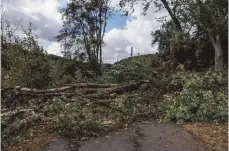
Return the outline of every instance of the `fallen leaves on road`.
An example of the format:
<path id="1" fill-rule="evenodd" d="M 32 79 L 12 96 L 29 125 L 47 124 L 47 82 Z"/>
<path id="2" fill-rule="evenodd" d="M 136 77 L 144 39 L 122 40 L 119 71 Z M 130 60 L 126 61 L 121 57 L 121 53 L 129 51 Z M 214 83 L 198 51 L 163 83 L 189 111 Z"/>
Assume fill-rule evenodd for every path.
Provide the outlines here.
<path id="1" fill-rule="evenodd" d="M 9 151 L 28 151 L 43 150 L 43 149 L 50 141 L 54 140 L 57 136 L 57 134 L 51 130 L 52 128 L 52 126 L 48 125 L 43 126 L 41 125 L 36 125 L 32 127 L 31 128 L 30 130 L 34 132 L 33 135 L 28 138 L 21 143 L 16 144 L 11 146 L 9 146 L 6 148 L 4 148 L 4 150 Z M 29 130 L 28 130 L 23 133 L 27 134 L 26 133 L 30 134 Z"/>
<path id="2" fill-rule="evenodd" d="M 191 134 L 196 138 L 206 144 L 210 151 L 227 151 L 228 149 L 228 124 L 213 124 L 199 123 L 197 124 L 186 124 L 183 126 L 185 130 L 189 132 Z"/>

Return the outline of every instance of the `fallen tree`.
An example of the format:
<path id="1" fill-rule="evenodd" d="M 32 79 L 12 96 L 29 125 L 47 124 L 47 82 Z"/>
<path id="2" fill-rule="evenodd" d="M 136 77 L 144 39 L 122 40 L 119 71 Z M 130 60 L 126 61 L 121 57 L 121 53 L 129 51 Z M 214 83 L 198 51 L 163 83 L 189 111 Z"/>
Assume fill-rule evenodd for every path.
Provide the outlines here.
<path id="1" fill-rule="evenodd" d="M 51 93 L 57 93 L 66 91 L 71 89 L 78 88 L 108 88 L 120 86 L 119 84 L 100 84 L 84 83 L 80 83 L 78 84 L 68 84 L 67 86 L 56 88 L 44 90 L 38 90 L 29 88 L 25 88 L 15 87 L 15 89 L 13 90 L 24 92 L 24 94 L 26 94 L 25 92 L 32 93 L 41 94 L 48 93 L 46 94 Z"/>
<path id="2" fill-rule="evenodd" d="M 43 118 L 45 117 L 41 114 L 38 114 L 33 112 L 30 113 L 32 114 L 24 119 L 17 121 L 16 121 L 11 124 L 1 132 L 5 134 L 10 134 L 16 132 L 22 128 L 26 129 L 27 128 L 32 124 L 30 123 L 37 122 L 39 120 L 45 119 Z"/>
<path id="3" fill-rule="evenodd" d="M 106 89 L 97 94 L 91 94 L 86 96 L 86 98 L 93 98 L 102 99 L 109 98 L 115 96 L 115 94 L 119 94 L 119 95 L 124 93 L 133 91 L 138 89 L 141 85 L 145 83 L 149 83 L 149 81 L 147 80 L 143 81 L 142 81 L 135 83 L 129 84 L 122 86 L 111 88 Z"/>
<path id="4" fill-rule="evenodd" d="M 97 97 L 101 97 L 106 94 L 114 93 L 121 94 L 138 89 L 140 85 L 141 85 L 144 83 L 149 83 L 149 81 L 145 80 L 147 81 L 141 81 L 136 83 L 128 84 L 123 86 L 118 84 L 100 84 L 84 83 L 74 84 L 70 84 L 67 86 L 56 88 L 44 90 L 39 90 L 28 88 L 15 87 L 14 90 L 20 94 L 24 95 L 37 96 L 50 96 L 69 95 L 74 95 L 74 93 L 64 92 L 75 88 L 105 88 L 102 92 L 101 94 L 95 95 L 91 95 L 91 97 L 93 96 L 97 98 Z M 90 95 L 89 96 L 90 98 Z"/>
<path id="5" fill-rule="evenodd" d="M 139 82 L 126 85 L 117 87 L 111 88 L 104 90 L 108 93 L 114 93 L 121 94 L 132 91 L 138 89 L 141 85 L 145 83 L 149 83 L 149 81 L 147 80 L 142 80 L 144 81 L 139 81 Z"/>
<path id="6" fill-rule="evenodd" d="M 110 100 L 106 99 L 102 99 L 107 97 L 108 96 L 114 98 L 118 95 L 138 89 L 141 85 L 145 83 L 149 83 L 149 81 L 138 81 L 140 82 L 129 84 L 124 85 L 114 84 L 82 84 L 84 83 L 78 84 L 73 84 L 66 86 L 63 87 L 44 90 L 37 90 L 29 88 L 26 88 L 16 87 L 13 89 L 7 89 L 14 92 L 18 95 L 33 96 L 39 97 L 46 96 L 51 96 L 72 95 L 77 96 L 75 97 L 80 99 L 71 100 L 67 99 L 67 100 L 63 99 L 65 103 L 66 102 L 71 102 L 75 101 L 83 103 L 82 106 L 86 105 L 86 104 L 103 106 L 117 112 L 123 113 L 121 114 L 125 115 L 129 115 L 129 113 L 124 110 L 109 104 Z M 0 115 L 0 116 L 6 120 L 10 117 L 11 117 L 15 116 L 14 121 L 5 128 L 4 127 L 3 133 L 6 134 L 12 134 L 22 128 L 24 129 L 28 128 L 31 124 L 47 118 L 45 112 L 47 111 L 41 111 L 41 113 L 36 113 L 35 114 L 34 109 L 19 109 L 21 110 L 6 111 Z M 103 88 L 102 89 L 94 91 L 94 89 L 93 90 L 93 94 L 84 94 L 85 91 L 75 91 L 74 88 L 99 88 Z M 23 119 L 21 119 L 21 113 L 23 113 Z M 8 108 L 11 110 L 13 109 Z M 62 98 L 61 96 L 60 99 Z"/>
<path id="7" fill-rule="evenodd" d="M 30 112 L 34 110 L 32 109 L 21 109 L 19 110 L 11 111 L 4 113 L 0 114 L 1 116 L 1 118 L 9 116 L 13 116 L 20 113 L 25 112 Z"/>

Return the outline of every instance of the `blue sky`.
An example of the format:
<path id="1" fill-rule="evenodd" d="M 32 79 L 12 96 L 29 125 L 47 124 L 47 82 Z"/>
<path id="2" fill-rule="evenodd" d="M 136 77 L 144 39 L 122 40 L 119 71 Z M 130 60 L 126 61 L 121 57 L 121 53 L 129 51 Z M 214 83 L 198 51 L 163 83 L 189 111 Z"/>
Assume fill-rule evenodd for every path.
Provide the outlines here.
<path id="1" fill-rule="evenodd" d="M 113 15 L 108 21 L 107 27 L 106 28 L 106 32 L 108 32 L 114 28 L 120 29 L 124 29 L 124 28 L 126 25 L 126 23 L 129 17 L 125 16 L 122 16 L 122 13 L 119 11 L 115 11 L 114 10 Z"/>
<path id="2" fill-rule="evenodd" d="M 108 32 L 114 28 L 119 29 L 124 29 L 124 28 L 126 25 L 126 23 L 129 18 L 128 16 L 125 16 L 121 14 L 123 13 L 118 10 L 116 10 L 111 13 L 113 13 L 112 15 L 107 22 L 106 31 L 107 32 Z M 66 2 L 65 1 L 61 2 L 63 3 L 62 6 L 57 7 L 57 9 L 60 13 L 61 9 L 62 9 L 66 6 Z"/>

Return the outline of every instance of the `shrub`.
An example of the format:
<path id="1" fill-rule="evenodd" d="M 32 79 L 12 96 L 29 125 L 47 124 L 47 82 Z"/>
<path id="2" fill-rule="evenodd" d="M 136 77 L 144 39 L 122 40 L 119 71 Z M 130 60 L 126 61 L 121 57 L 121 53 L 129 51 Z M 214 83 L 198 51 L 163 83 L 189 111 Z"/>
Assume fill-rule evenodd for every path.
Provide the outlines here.
<path id="1" fill-rule="evenodd" d="M 181 91 L 173 95 L 172 99 L 167 103 L 163 109 L 165 114 L 163 119 L 166 121 L 216 121 L 218 120 L 227 121 L 228 116 L 227 115 L 228 112 L 227 105 L 227 80 L 226 74 L 221 72 L 207 72 L 205 73 L 184 73 L 179 75 L 175 74 L 170 84 L 178 84 L 183 86 Z"/>
<path id="2" fill-rule="evenodd" d="M 131 62 L 127 65 L 117 64 L 113 65 L 108 71 L 104 72 L 102 76 L 98 78 L 99 81 L 103 83 L 128 83 L 132 81 L 136 81 L 135 82 L 140 80 L 149 79 L 150 75 L 150 68 L 139 62 L 133 62 L 135 61 Z"/>
<path id="3" fill-rule="evenodd" d="M 47 57 L 43 52 L 43 48 L 38 45 L 37 37 L 33 35 L 31 28 L 31 23 L 28 30 L 22 29 L 23 33 L 23 38 L 15 36 L 12 32 L 13 30 L 8 21 L 7 25 L 8 23 L 5 33 L 8 33 L 5 35 L 3 35 L 4 42 L 2 48 L 2 53 L 4 58 L 2 61 L 4 73 L 2 77 L 4 81 L 4 86 L 9 87 L 13 87 L 17 85 L 28 87 L 37 88 L 43 88 L 48 87 L 51 80 L 49 74 L 51 66 L 50 67 L 49 61 Z"/>

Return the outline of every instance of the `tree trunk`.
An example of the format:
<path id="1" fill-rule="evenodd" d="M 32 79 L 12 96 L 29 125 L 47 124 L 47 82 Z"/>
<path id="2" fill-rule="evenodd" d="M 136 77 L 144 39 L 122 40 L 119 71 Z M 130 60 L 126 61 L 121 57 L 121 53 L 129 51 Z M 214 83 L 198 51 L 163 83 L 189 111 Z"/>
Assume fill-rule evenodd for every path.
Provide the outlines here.
<path id="1" fill-rule="evenodd" d="M 165 0 L 161 0 L 161 1 L 168 12 L 170 16 L 174 22 L 175 23 L 176 31 L 182 33 L 182 28 L 180 22 L 176 16 L 172 11 L 168 4 L 169 3 Z"/>
<path id="2" fill-rule="evenodd" d="M 222 47 L 220 42 L 222 41 L 219 40 L 215 43 L 213 43 L 213 46 L 215 50 L 215 70 L 223 70 L 223 52 Z"/>
<path id="3" fill-rule="evenodd" d="M 180 21 L 179 21 L 177 16 L 176 16 L 175 12 L 173 12 L 169 6 L 168 1 L 166 0 L 161 0 L 161 1 L 163 4 L 165 8 L 168 12 L 175 25 L 175 28 L 176 32 L 174 37 L 172 38 L 175 39 L 176 44 L 177 43 L 181 43 L 182 40 L 183 42 L 183 31 Z M 185 52 L 184 49 L 184 45 L 183 47 L 182 43 L 178 49 L 177 47 L 173 57 L 175 61 L 176 60 L 179 62 L 177 62 L 173 61 L 176 63 L 180 62 L 178 63 L 180 63 L 184 65 L 184 63 L 186 61 L 182 61 L 187 59 L 187 58 L 186 54 L 184 57 Z M 175 42 L 170 42 L 170 50 L 173 54 L 174 50 L 174 46 L 173 43 Z"/>
<path id="4" fill-rule="evenodd" d="M 211 36 L 213 35 L 208 35 L 212 38 L 210 38 L 212 43 L 215 50 L 215 70 L 218 71 L 223 70 L 223 50 L 221 45 L 221 41 L 220 39 L 214 40 L 215 39 Z"/>
<path id="5" fill-rule="evenodd" d="M 0 18 L 1 24 L 1 49 L 3 49 L 3 29 L 4 31 L 3 26 L 3 3 L 1 6 L 1 20 Z"/>
<path id="6" fill-rule="evenodd" d="M 103 4 L 99 4 L 101 5 L 100 8 L 101 9 L 99 15 L 99 28 L 100 26 L 99 33 L 99 53 L 100 55 L 99 60 L 100 58 L 99 63 L 99 67 L 101 68 L 99 68 L 101 71 L 102 57 L 102 29 L 103 31 L 102 26 L 102 22 L 103 22 L 102 18 L 102 14 Z"/>
<path id="7" fill-rule="evenodd" d="M 205 15 L 208 14 L 207 17 L 208 15 L 207 19 L 205 16 L 206 21 L 205 22 L 201 22 L 201 20 L 197 21 L 201 24 L 200 25 L 202 24 L 206 29 L 208 33 L 210 39 L 213 45 L 215 52 L 215 69 L 216 71 L 223 70 L 223 52 L 222 47 L 221 40 L 219 35 L 214 36 L 213 30 L 215 30 L 215 33 L 219 33 L 217 31 L 217 26 L 215 22 L 209 14 L 213 13 L 209 11 L 203 6 L 207 6 L 200 0 L 196 0 L 196 2 L 200 10 L 200 15 L 205 14 Z"/>
<path id="8" fill-rule="evenodd" d="M 212 33 L 211 33 L 210 29 L 207 29 L 209 37 L 213 45 L 215 52 L 215 69 L 216 71 L 220 71 L 223 70 L 223 53 L 221 41 L 219 36 L 216 36 L 216 41 L 214 38 Z"/>

